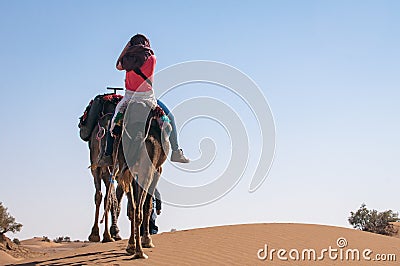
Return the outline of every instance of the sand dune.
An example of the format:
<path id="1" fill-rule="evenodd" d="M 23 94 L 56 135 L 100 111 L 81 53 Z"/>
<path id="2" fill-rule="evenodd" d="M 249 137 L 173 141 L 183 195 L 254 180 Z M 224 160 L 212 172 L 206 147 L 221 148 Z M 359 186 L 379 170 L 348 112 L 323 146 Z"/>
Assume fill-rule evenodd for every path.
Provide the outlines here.
<path id="1" fill-rule="evenodd" d="M 17 263 L 15 262 L 20 261 L 20 259 L 18 259 L 10 255 L 4 251 L 0 250 L 0 265 L 4 265 L 12 263 Z"/>
<path id="2" fill-rule="evenodd" d="M 277 224 L 255 224 L 224 226 L 163 233 L 153 237 L 153 241 L 156 247 L 152 249 L 145 249 L 145 253 L 150 257 L 146 260 L 131 260 L 131 256 L 126 254 L 125 250 L 127 240 L 104 244 L 100 243 L 92 243 L 85 246 L 82 242 L 74 246 L 64 246 L 65 251 L 51 252 L 39 257 L 18 261 L 6 262 L 15 265 L 156 265 L 400 265 L 400 239 L 344 228 L 320 225 L 298 224 Z M 378 257 L 388 261 L 377 261 Z M 266 247 L 268 256 L 264 256 Z M 39 243 L 30 243 L 31 246 Z M 358 261 L 357 254 L 361 257 Z M 36 251 L 41 250 L 37 246 Z M 299 254 L 298 260 L 294 260 Z"/>

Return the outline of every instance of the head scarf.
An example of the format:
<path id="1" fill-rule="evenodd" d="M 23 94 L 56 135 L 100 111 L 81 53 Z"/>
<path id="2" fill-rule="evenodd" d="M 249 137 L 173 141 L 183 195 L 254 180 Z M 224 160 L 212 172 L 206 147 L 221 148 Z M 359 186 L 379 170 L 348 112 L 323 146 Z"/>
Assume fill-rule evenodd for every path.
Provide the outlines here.
<path id="1" fill-rule="evenodd" d="M 127 71 L 129 71 L 140 68 L 148 58 L 149 57 L 155 53 L 152 50 L 149 46 L 145 46 L 141 44 L 136 44 L 138 45 L 133 45 L 128 48 L 124 56 L 122 57 L 121 62 L 122 67 Z"/>

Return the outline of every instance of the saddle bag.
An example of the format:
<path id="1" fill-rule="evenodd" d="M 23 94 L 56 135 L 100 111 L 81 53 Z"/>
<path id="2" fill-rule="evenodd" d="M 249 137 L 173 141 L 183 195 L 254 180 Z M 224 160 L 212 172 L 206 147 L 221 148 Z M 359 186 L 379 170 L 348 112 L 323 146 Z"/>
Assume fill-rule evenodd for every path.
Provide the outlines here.
<path id="1" fill-rule="evenodd" d="M 78 126 L 80 130 L 80 138 L 85 141 L 89 141 L 92 132 L 98 120 L 99 115 L 102 110 L 103 105 L 103 101 L 102 97 L 97 96 L 94 100 L 92 100 L 86 108 L 84 114 L 80 117 L 80 121 Z"/>

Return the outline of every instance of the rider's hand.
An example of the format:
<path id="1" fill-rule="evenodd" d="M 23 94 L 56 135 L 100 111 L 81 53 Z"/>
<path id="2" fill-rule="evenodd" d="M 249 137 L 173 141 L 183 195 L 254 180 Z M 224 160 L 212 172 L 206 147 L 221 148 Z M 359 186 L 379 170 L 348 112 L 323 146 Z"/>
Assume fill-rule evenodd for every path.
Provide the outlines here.
<path id="1" fill-rule="evenodd" d="M 122 58 L 125 54 L 130 46 L 131 46 L 130 41 L 128 41 L 128 42 L 121 53 L 117 60 L 116 64 L 116 68 L 119 70 L 123 70 L 123 68 L 121 62 Z"/>
<path id="2" fill-rule="evenodd" d="M 161 214 L 161 210 L 156 210 L 156 214 L 159 215 Z"/>
<path id="3" fill-rule="evenodd" d="M 119 70 L 124 70 L 120 61 L 118 61 L 116 68 Z"/>

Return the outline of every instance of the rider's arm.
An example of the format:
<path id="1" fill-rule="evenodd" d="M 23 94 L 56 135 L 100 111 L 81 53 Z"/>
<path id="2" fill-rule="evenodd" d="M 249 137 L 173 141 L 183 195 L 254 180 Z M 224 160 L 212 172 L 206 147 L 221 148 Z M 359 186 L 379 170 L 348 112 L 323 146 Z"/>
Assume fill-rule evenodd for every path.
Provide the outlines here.
<path id="1" fill-rule="evenodd" d="M 122 58 L 125 54 L 127 50 L 130 46 L 130 42 L 128 42 L 123 50 L 120 55 L 116 63 L 116 68 L 119 70 L 124 70 L 122 66 L 121 61 Z"/>

